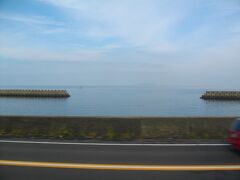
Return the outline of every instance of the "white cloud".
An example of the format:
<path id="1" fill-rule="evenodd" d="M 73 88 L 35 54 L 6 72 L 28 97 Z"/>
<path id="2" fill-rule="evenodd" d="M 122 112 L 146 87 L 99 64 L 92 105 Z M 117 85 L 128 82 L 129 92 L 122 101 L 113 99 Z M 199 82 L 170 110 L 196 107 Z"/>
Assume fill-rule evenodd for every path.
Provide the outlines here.
<path id="1" fill-rule="evenodd" d="M 20 47 L 22 48 L 10 48 L 0 47 L 0 55 L 3 56 L 10 58 L 17 59 L 28 60 L 32 60 L 51 61 L 89 61 L 94 60 L 94 61 L 99 59 L 103 56 L 102 55 L 101 51 L 95 50 L 96 51 L 90 50 L 84 50 L 74 51 L 68 52 L 70 51 L 65 52 L 60 50 L 54 50 L 30 48 L 31 47 L 26 48 Z"/>
<path id="2" fill-rule="evenodd" d="M 46 16 L 34 15 L 29 15 L 15 14 L 3 12 L 1 12 L 0 15 L 0 19 L 7 20 L 8 22 L 12 22 L 15 23 L 15 26 L 11 26 L 11 28 L 6 27 L 8 26 L 3 27 L 4 30 L 8 29 L 10 35 L 13 31 L 17 32 L 19 31 L 18 26 L 19 28 L 19 24 L 21 24 L 25 26 L 25 29 L 22 28 L 20 32 L 18 33 L 21 33 L 26 36 L 26 33 L 31 31 L 42 34 L 49 34 L 64 33 L 69 32 L 71 31 L 65 22 L 54 20 Z M 7 34 L 6 31 L 5 34 Z"/>
<path id="3" fill-rule="evenodd" d="M 84 18 L 91 23 L 89 24 L 88 35 L 96 38 L 115 37 L 121 39 L 130 45 L 134 46 L 145 47 L 150 50 L 161 52 L 175 50 L 175 47 L 167 40 L 169 31 L 179 23 L 186 14 L 186 11 L 179 11 L 177 6 L 171 5 L 171 6 L 165 1 L 158 1 L 152 0 L 148 1 L 138 0 L 108 1 L 89 1 L 67 0 L 43 0 L 43 1 L 54 5 L 63 9 L 69 13 L 82 20 Z M 178 6 L 184 7 L 180 2 L 176 2 Z"/>
<path id="4" fill-rule="evenodd" d="M 238 33 L 240 36 L 240 23 L 238 24 L 236 24 L 232 29 L 233 34 L 234 33 Z"/>
<path id="5" fill-rule="evenodd" d="M 113 37 L 118 38 L 130 46 L 138 47 L 154 53 L 174 53 L 179 50 L 190 48 L 196 48 L 196 41 L 199 45 L 203 45 L 211 40 L 211 37 L 208 37 L 209 32 L 216 30 L 212 25 L 211 21 L 202 23 L 200 22 L 197 28 L 191 30 L 179 41 L 170 38 L 174 31 L 178 37 L 182 36 L 181 32 L 178 32 L 179 25 L 197 12 L 202 8 L 206 10 L 206 12 L 202 11 L 201 14 L 195 15 L 197 16 L 209 14 L 209 19 L 215 17 L 214 21 L 219 17 L 223 17 L 237 11 L 240 7 L 236 0 L 223 1 L 225 0 L 209 1 L 201 0 L 197 1 L 187 0 L 177 0 L 170 2 L 166 0 L 159 1 L 157 0 L 123 0 L 119 1 L 109 0 L 58 0 L 39 0 L 41 1 L 55 6 L 62 9 L 73 17 L 79 24 L 84 19 L 88 21 L 86 35 L 87 35 L 93 38 L 106 38 Z M 185 26 L 186 29 L 191 27 Z"/>
<path id="6" fill-rule="evenodd" d="M 13 14 L 5 13 L 1 12 L 0 15 L 0 19 L 4 19 L 8 20 L 15 21 L 28 24 L 33 24 L 48 25 L 63 26 L 64 24 L 60 22 L 52 20 L 51 20 L 48 18 L 44 16 L 35 16 L 37 15 L 26 16 L 17 14 Z"/>
<path id="7" fill-rule="evenodd" d="M 148 56 L 152 53 L 156 60 L 164 61 L 164 55 L 162 59 L 162 54 L 172 54 L 176 57 L 180 54 L 186 54 L 198 51 L 195 55 L 194 59 L 209 46 L 210 43 L 219 45 L 217 41 L 211 39 L 209 32 L 213 30 L 209 22 L 205 22 L 195 29 L 188 31 L 189 27 L 185 27 L 188 32 L 182 35 L 178 30 L 180 24 L 193 14 L 193 12 L 199 8 L 208 6 L 215 7 L 220 11 L 223 7 L 228 10 L 233 8 L 232 3 L 213 1 L 215 3 L 209 3 L 203 0 L 196 1 L 186 0 L 175 0 L 173 4 L 166 0 L 159 1 L 157 0 L 123 0 L 121 1 L 107 0 L 38 0 L 42 2 L 53 5 L 60 9 L 62 13 L 67 13 L 65 20 L 69 18 L 70 22 L 64 22 L 52 20 L 51 17 L 41 16 L 35 16 L 13 15 L 0 13 L 0 18 L 25 23 L 35 27 L 36 34 L 46 34 L 46 45 L 49 48 L 41 47 L 45 44 L 38 45 L 38 37 L 32 37 L 26 32 L 22 32 L 21 40 L 10 38 L 11 33 L 2 34 L 0 38 L 7 37 L 4 44 L 5 48 L 15 50 L 16 44 L 19 45 L 17 54 L 20 54 L 20 51 L 25 52 L 24 48 L 28 48 L 30 58 L 40 59 L 43 58 L 50 59 L 51 57 L 54 59 L 71 59 L 82 60 L 77 56 L 75 52 L 84 52 L 96 54 L 103 56 L 115 49 L 125 48 L 136 52 L 140 51 Z M 55 39 L 57 44 L 62 37 L 69 36 L 63 41 L 65 48 L 66 54 L 72 58 L 66 58 L 63 54 L 60 58 L 58 54 L 62 49 L 55 48 L 48 36 L 59 34 Z M 101 40 L 104 42 L 93 46 L 86 41 L 86 44 L 80 42 L 72 41 L 75 37 L 82 37 L 90 41 Z M 42 49 L 41 54 L 47 54 L 39 58 L 36 56 L 38 49 Z M 134 52 L 130 53 L 130 58 L 140 59 L 139 55 L 133 56 Z M 224 43 L 224 39 L 217 37 L 218 41 L 223 41 L 219 43 Z M 97 56 L 82 56 L 91 59 Z M 170 37 L 175 32 L 176 39 Z M 235 26 L 234 31 L 238 31 L 239 27 Z M 42 52 L 46 49 L 46 53 Z M 5 51 L 1 53 L 7 54 Z M 159 57 L 155 56 L 159 53 Z M 171 61 L 167 57 L 167 61 Z M 227 27 L 220 27 L 223 29 Z M 112 41 L 111 39 L 117 39 Z"/>

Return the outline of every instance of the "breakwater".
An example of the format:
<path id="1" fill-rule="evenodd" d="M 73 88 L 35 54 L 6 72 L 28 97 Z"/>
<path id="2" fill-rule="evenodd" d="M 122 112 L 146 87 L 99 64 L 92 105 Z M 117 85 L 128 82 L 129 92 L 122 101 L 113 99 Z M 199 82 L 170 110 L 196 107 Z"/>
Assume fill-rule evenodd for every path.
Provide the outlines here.
<path id="1" fill-rule="evenodd" d="M 48 117 L 12 116 L 0 116 L 0 138 L 36 138 L 73 139 L 110 140 L 121 140 L 154 139 L 170 139 L 168 138 L 177 139 L 223 139 L 227 137 L 227 133 L 231 123 L 234 119 L 234 117 L 163 117 L 90 117 Z"/>
<path id="2" fill-rule="evenodd" d="M 240 91 L 206 91 L 205 94 L 204 93 L 201 97 L 201 99 L 210 100 L 240 100 Z"/>
<path id="3" fill-rule="evenodd" d="M 1 96 L 4 97 L 40 97 L 63 98 L 70 97 L 69 93 L 65 90 L 32 90 L 14 89 L 0 89 L 0 98 Z"/>

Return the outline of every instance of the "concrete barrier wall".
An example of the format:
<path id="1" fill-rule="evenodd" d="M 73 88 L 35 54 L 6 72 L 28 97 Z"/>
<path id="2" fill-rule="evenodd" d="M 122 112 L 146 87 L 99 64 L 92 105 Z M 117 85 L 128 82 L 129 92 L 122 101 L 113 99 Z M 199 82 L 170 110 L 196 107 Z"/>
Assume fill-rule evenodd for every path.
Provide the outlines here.
<path id="1" fill-rule="evenodd" d="M 141 118 L 135 117 L 131 118 L 115 117 L 46 117 L 0 116 L 0 138 L 10 138 L 14 137 L 25 138 L 49 138 L 72 139 L 85 139 L 108 140 L 122 140 L 145 139 L 163 139 L 167 138 L 184 139 L 222 139 L 227 136 L 227 132 L 234 117 L 188 117 L 184 118 L 172 117 L 147 117 Z"/>
<path id="2" fill-rule="evenodd" d="M 141 120 L 141 128 L 142 128 L 141 132 L 144 138 L 170 138 L 183 139 L 187 138 L 194 139 L 222 139 L 226 137 L 230 126 L 232 122 L 236 118 L 232 117 L 196 117 L 176 118 L 170 117 L 168 118 L 157 118 L 145 119 L 145 118 Z"/>
<path id="3" fill-rule="evenodd" d="M 139 137 L 141 132 L 140 121 L 134 119 L 116 118 L 108 118 L 80 117 L 14 117 L 0 116 L 0 137 L 25 137 L 48 138 L 53 138 L 76 139 L 102 139 L 106 140 L 119 139 L 135 139 Z"/>

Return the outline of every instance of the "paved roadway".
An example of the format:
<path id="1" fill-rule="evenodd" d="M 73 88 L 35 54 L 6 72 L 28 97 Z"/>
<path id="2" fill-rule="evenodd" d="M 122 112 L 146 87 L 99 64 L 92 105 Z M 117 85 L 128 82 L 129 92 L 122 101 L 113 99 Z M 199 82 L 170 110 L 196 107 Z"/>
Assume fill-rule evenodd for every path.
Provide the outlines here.
<path id="1" fill-rule="evenodd" d="M 149 179 L 153 180 L 158 179 L 171 179 L 198 180 L 202 179 L 207 180 L 231 179 L 240 180 L 240 154 L 230 150 L 228 146 L 220 144 L 212 145 L 193 145 L 183 144 L 169 145 L 165 144 L 159 145 L 130 145 L 126 144 L 121 145 L 95 144 L 74 144 L 28 143 L 4 142 L 0 140 L 0 180 L 9 180 L 16 179 L 27 180 L 29 179 L 40 180 L 85 179 L 83 180 L 94 179 L 115 180 L 122 179 L 141 180 Z M 224 169 L 219 170 L 219 167 Z M 206 168 L 203 170 L 200 168 Z"/>

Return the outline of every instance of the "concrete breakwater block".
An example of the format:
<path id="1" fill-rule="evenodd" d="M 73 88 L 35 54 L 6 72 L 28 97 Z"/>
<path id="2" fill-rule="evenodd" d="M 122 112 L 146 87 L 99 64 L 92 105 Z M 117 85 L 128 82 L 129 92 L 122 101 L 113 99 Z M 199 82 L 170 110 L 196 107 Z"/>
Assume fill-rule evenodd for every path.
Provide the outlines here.
<path id="1" fill-rule="evenodd" d="M 215 100 L 240 100 L 240 91 L 207 91 L 199 98 L 207 100 L 212 100 L 210 99 Z"/>
<path id="2" fill-rule="evenodd" d="M 65 90 L 33 90 L 15 89 L 0 89 L 0 96 L 5 97 L 46 97 L 61 98 L 65 98 L 70 97 L 69 93 Z"/>

